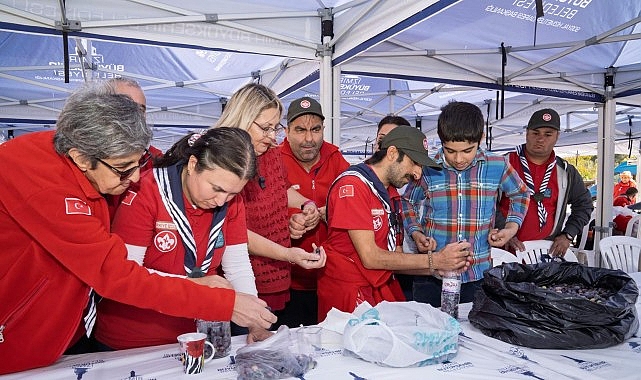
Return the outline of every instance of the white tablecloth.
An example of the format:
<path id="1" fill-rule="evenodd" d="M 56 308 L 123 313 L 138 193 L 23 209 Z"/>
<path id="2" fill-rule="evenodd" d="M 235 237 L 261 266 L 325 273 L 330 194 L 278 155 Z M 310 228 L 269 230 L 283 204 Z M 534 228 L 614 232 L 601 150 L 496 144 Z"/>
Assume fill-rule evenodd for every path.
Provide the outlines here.
<path id="1" fill-rule="evenodd" d="M 611 380 L 641 380 L 641 338 L 634 337 L 623 343 L 606 349 L 584 350 L 543 350 L 516 346 L 485 336 L 463 317 L 461 321 L 463 332 L 459 340 L 459 352 L 452 361 L 420 368 L 387 368 L 343 355 L 341 347 L 341 335 L 328 330 L 322 332 L 322 350 L 316 358 L 318 366 L 304 375 L 305 380 L 418 379 L 434 378 L 465 380 L 507 379 L 536 380 L 561 380 L 565 379 L 588 380 L 594 379 Z M 1 380 L 18 379 L 75 379 L 82 380 L 105 379 L 124 380 L 181 379 L 236 379 L 235 366 L 232 362 L 235 351 L 244 344 L 244 337 L 234 337 L 232 341 L 232 356 L 213 360 L 206 364 L 204 372 L 199 375 L 184 375 L 180 364 L 177 344 L 111 352 L 68 356 L 63 357 L 52 366 L 10 375 L 0 376 Z M 459 315 L 466 316 L 472 304 L 463 304 Z M 637 283 L 641 283 L 641 273 L 631 274 Z M 641 299 L 637 303 L 637 309 L 641 311 Z"/>

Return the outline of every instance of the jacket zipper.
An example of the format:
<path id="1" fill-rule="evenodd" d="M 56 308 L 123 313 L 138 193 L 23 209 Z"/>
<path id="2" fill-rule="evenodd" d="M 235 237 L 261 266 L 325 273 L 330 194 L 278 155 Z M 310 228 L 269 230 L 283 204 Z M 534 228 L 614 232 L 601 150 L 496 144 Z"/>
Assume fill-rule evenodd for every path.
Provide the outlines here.
<path id="1" fill-rule="evenodd" d="M 47 282 L 47 278 L 42 278 L 34 287 L 21 301 L 18 305 L 5 319 L 0 325 L 0 343 L 4 343 L 4 336 L 3 334 L 5 329 L 12 321 L 14 319 L 18 318 L 28 307 L 33 301 L 38 293 L 43 289 L 43 285 Z"/>

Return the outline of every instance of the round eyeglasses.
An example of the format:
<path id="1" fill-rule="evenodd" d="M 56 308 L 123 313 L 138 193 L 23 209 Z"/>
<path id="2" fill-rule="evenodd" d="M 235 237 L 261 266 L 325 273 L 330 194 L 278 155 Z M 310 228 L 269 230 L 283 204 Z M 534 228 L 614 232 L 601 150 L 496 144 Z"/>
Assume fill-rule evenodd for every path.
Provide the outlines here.
<path id="1" fill-rule="evenodd" d="M 269 136 L 272 134 L 276 135 L 274 136 L 279 136 L 284 130 L 284 126 L 280 123 L 279 123 L 274 127 L 264 127 L 259 124 L 255 121 L 251 122 L 262 130 L 264 136 Z"/>

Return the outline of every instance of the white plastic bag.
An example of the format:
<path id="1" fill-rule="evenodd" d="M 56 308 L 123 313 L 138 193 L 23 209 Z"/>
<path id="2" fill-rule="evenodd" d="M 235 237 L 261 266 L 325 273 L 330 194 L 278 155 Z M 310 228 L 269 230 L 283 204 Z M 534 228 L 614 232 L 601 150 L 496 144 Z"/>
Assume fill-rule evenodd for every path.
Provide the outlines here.
<path id="1" fill-rule="evenodd" d="M 359 305 L 353 314 L 357 317 L 348 321 L 343 334 L 344 349 L 361 359 L 381 365 L 393 367 L 406 367 L 430 365 L 453 359 L 456 355 L 458 346 L 458 335 L 461 331 L 460 324 L 453 318 L 428 304 L 413 302 L 390 302 L 384 301 L 374 307 L 366 303 Z"/>

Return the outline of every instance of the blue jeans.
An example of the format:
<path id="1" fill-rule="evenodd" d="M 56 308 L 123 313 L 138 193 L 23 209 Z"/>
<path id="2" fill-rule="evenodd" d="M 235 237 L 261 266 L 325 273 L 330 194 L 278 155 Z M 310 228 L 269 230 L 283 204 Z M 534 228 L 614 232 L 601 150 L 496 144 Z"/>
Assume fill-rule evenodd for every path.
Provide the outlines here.
<path id="1" fill-rule="evenodd" d="M 415 276 L 413 284 L 413 299 L 418 302 L 427 303 L 434 307 L 441 307 L 441 295 L 442 281 L 434 276 Z M 478 280 L 473 282 L 463 283 L 461 287 L 460 302 L 461 303 L 473 302 L 476 291 L 480 289 L 482 281 Z"/>

